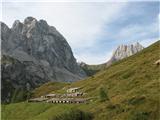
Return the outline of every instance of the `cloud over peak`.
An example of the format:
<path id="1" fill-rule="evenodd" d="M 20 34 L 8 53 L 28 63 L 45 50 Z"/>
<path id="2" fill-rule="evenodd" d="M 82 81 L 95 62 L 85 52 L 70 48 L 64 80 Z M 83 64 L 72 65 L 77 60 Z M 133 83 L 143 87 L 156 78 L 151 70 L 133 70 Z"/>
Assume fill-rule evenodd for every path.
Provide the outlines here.
<path id="1" fill-rule="evenodd" d="M 74 54 L 79 61 L 83 61 L 92 64 L 96 64 L 105 62 L 111 55 L 112 50 L 119 44 L 124 43 L 133 42 L 139 40 L 151 40 L 158 37 L 157 35 L 158 27 L 156 27 L 159 21 L 155 21 L 155 17 L 159 16 L 157 3 L 148 3 L 144 2 L 140 3 L 132 2 L 134 3 L 122 2 L 93 2 L 95 1 L 89 2 L 66 2 L 56 2 L 50 1 L 46 2 L 43 0 L 37 0 L 41 2 L 33 1 L 35 2 L 29 1 L 27 2 L 24 0 L 20 2 L 10 2 L 10 0 L 6 0 L 9 1 L 2 3 L 2 14 L 3 12 L 2 20 L 10 26 L 11 26 L 14 20 L 18 19 L 22 21 L 28 16 L 32 16 L 38 19 L 43 19 L 47 21 L 49 25 L 56 27 L 59 32 L 66 38 L 73 50 Z"/>

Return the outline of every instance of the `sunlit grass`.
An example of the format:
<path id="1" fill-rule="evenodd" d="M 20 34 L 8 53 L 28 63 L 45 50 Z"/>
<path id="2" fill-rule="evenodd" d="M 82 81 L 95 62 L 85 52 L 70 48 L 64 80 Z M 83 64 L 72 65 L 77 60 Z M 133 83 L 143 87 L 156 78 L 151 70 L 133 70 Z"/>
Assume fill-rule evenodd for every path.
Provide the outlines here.
<path id="1" fill-rule="evenodd" d="M 68 110 L 72 108 L 76 108 L 93 113 L 94 117 L 94 120 L 138 120 L 142 119 L 147 120 L 159 120 L 159 97 L 160 89 L 159 85 L 160 75 L 160 66 L 154 64 L 160 57 L 159 55 L 160 51 L 160 40 L 158 42 L 136 54 L 128 58 L 126 58 L 120 61 L 115 63 L 106 69 L 98 73 L 92 77 L 87 78 L 86 80 L 82 80 L 71 84 L 62 83 L 62 85 L 58 83 L 52 86 L 47 88 L 48 85 L 43 86 L 35 91 L 35 96 L 41 95 L 45 93 L 54 91 L 58 89 L 58 91 L 64 91 L 63 87 L 81 87 L 81 91 L 85 92 L 87 97 L 95 97 L 95 99 L 88 104 L 58 104 L 36 103 L 21 103 L 6 105 L 2 105 L 2 116 L 3 120 L 47 120 L 55 115 L 64 111 L 64 110 Z M 99 94 L 99 90 L 102 86 L 106 88 L 108 97 L 109 97 L 109 101 L 103 102 L 99 102 L 98 98 Z"/>

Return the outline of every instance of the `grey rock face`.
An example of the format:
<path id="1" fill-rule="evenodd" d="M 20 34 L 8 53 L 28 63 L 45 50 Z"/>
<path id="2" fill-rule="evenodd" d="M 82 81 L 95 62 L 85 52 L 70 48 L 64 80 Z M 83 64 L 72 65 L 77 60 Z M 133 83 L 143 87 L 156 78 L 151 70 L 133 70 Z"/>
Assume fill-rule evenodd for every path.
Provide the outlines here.
<path id="1" fill-rule="evenodd" d="M 16 87 L 22 87 L 28 84 L 33 88 L 37 86 L 35 85 L 41 85 L 39 84 L 44 83 L 48 81 L 49 79 L 46 74 L 46 71 L 44 71 L 44 68 L 41 68 L 40 65 L 33 62 L 28 62 L 30 61 L 23 62 L 14 58 L 13 58 L 8 55 L 3 55 L 2 58 L 2 66 L 1 64 L 2 72 L 2 83 L 7 80 L 11 83 L 13 83 L 13 86 Z M 3 83 L 2 85 L 2 89 L 3 87 Z"/>
<path id="2" fill-rule="evenodd" d="M 39 20 L 39 21 L 32 17 L 27 17 L 22 24 L 19 20 L 16 20 L 11 28 L 2 22 L 0 22 L 1 26 L 1 32 L 2 54 L 2 95 L 3 101 L 8 101 L 9 97 L 8 94 L 12 94 L 15 88 L 30 86 L 25 89 L 31 89 L 44 83 L 50 81 L 71 82 L 85 78 L 86 76 L 85 72 L 78 66 L 76 60 L 73 55 L 72 51 L 69 45 L 63 36 L 57 31 L 55 27 L 49 26 L 45 20 Z"/>
<path id="3" fill-rule="evenodd" d="M 82 79 L 82 78 L 86 77 L 86 75 L 84 71 L 78 66 L 76 60 L 73 55 L 72 51 L 69 45 L 63 36 L 57 31 L 55 27 L 51 26 L 48 25 L 46 21 L 42 20 L 39 20 L 39 21 L 32 17 L 27 17 L 22 24 L 19 20 L 15 21 L 11 29 L 8 26 L 1 22 L 1 32 L 2 38 L 1 36 L 2 46 L 2 54 L 11 58 L 15 59 L 20 64 L 11 64 L 8 66 L 4 65 L 2 71 L 3 75 L 2 76 L 2 80 L 4 80 L 8 78 L 13 81 L 15 80 L 17 83 L 21 81 L 21 82 L 30 83 L 30 82 L 35 86 L 39 84 L 39 83 L 43 83 L 47 81 L 65 81 L 70 82 Z M 9 73 L 5 74 L 7 69 Z M 21 84 L 16 84 L 19 85 Z"/>
<path id="4" fill-rule="evenodd" d="M 114 62 L 122 59 L 130 56 L 140 51 L 144 48 L 142 45 L 137 42 L 136 44 L 126 45 L 122 45 L 118 46 L 116 50 L 114 52 L 111 58 L 107 63 L 107 67 L 108 66 Z"/>
<path id="5" fill-rule="evenodd" d="M 115 59 L 119 60 L 130 56 L 142 50 L 143 48 L 144 47 L 137 42 L 135 45 L 131 44 L 132 45 L 120 45 L 116 50 L 113 55 L 114 59 Z"/>

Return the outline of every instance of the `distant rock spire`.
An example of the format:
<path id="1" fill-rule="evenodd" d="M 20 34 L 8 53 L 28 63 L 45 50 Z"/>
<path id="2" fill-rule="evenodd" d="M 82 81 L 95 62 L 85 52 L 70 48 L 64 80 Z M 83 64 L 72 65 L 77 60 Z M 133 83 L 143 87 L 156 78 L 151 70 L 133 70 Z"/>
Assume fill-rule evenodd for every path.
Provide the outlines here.
<path id="1" fill-rule="evenodd" d="M 27 17 L 26 19 L 25 17 L 24 24 L 29 24 L 34 21 L 38 21 L 34 18 L 32 17 Z"/>
<path id="2" fill-rule="evenodd" d="M 124 44 L 118 46 L 116 50 L 114 51 L 112 56 L 111 59 L 107 62 L 107 66 L 111 64 L 116 61 L 117 61 L 130 56 L 140 51 L 144 48 L 138 41 L 137 43 L 128 45 L 124 45 Z"/>

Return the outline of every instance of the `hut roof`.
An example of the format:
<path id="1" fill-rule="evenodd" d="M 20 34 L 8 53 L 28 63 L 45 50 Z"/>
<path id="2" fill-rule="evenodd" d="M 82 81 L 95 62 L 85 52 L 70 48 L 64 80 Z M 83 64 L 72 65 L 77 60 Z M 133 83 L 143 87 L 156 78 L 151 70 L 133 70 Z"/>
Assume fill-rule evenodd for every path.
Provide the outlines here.
<path id="1" fill-rule="evenodd" d="M 52 96 L 50 97 L 57 95 L 55 94 L 48 94 L 44 96 Z"/>
<path id="2" fill-rule="evenodd" d="M 85 101 L 88 99 L 80 98 L 51 98 L 53 99 L 49 99 L 48 102 L 51 101 L 73 101 L 78 102 L 81 101 L 79 102 Z"/>
<path id="3" fill-rule="evenodd" d="M 70 88 L 67 90 L 75 90 L 80 89 L 80 87 L 76 87 L 74 88 Z"/>

